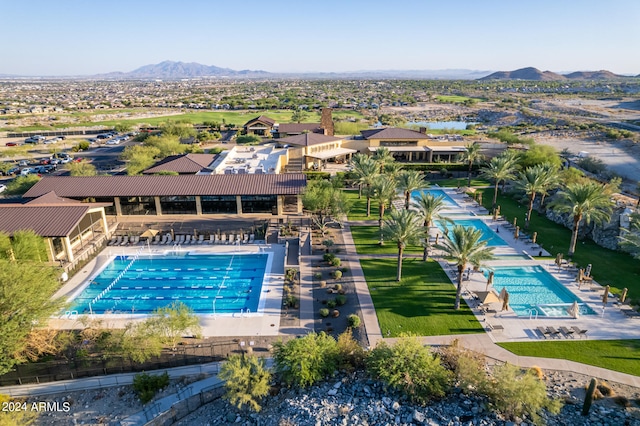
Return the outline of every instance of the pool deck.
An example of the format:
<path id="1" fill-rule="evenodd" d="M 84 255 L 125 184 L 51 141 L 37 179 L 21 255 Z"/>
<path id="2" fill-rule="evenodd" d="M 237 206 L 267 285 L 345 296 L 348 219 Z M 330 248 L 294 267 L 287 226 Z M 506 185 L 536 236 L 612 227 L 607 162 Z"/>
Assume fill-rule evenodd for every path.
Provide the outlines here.
<path id="1" fill-rule="evenodd" d="M 274 244 L 245 244 L 241 245 L 198 245 L 181 247 L 181 251 L 213 254 L 218 253 L 261 252 L 272 252 L 272 261 L 271 270 L 265 279 L 262 290 L 265 295 L 264 310 L 260 313 L 212 314 L 200 314 L 203 336 L 208 337 L 241 336 L 272 336 L 280 334 L 280 322 L 283 291 L 285 246 Z M 90 277 L 94 276 L 111 256 L 120 255 L 133 255 L 143 246 L 128 246 L 126 247 L 106 247 L 101 254 L 90 262 L 76 274 L 56 293 L 55 297 L 69 297 L 78 292 Z M 132 314 L 109 314 L 107 315 L 94 315 L 94 319 L 101 319 L 106 327 L 123 328 L 128 322 L 144 320 L 148 315 Z M 81 322 L 91 315 L 83 315 L 71 314 L 51 318 L 49 324 L 52 328 L 63 329 L 75 329 L 84 327 Z M 152 245 L 144 250 L 149 250 L 153 254 L 160 254 L 166 251 L 172 251 L 172 248 Z"/>

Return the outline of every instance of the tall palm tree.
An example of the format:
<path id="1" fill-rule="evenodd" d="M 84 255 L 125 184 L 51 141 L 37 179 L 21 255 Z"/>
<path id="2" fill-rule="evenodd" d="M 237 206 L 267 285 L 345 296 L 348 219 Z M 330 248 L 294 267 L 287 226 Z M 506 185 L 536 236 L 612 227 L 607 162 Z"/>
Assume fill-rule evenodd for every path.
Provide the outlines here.
<path id="1" fill-rule="evenodd" d="M 401 172 L 398 177 L 398 189 L 404 192 L 405 202 L 405 209 L 409 210 L 411 198 L 411 193 L 416 190 L 420 190 L 428 186 L 424 180 L 424 176 L 423 172 L 415 170 L 406 170 Z"/>
<path id="2" fill-rule="evenodd" d="M 412 210 L 400 209 L 402 210 L 392 210 L 390 218 L 384 220 L 383 236 L 385 240 L 390 240 L 396 243 L 398 248 L 397 269 L 396 281 L 401 281 L 403 254 L 405 247 L 410 244 L 416 244 L 422 233 L 422 218 Z"/>
<path id="3" fill-rule="evenodd" d="M 380 173 L 383 173 L 385 166 L 386 165 L 395 161 L 395 159 L 387 147 L 378 147 L 372 157 L 378 163 L 379 167 Z"/>
<path id="4" fill-rule="evenodd" d="M 370 217 L 371 207 L 371 185 L 378 179 L 378 165 L 371 157 L 361 154 L 357 154 L 353 156 L 352 162 L 353 170 L 356 176 L 356 181 L 359 186 L 359 199 L 361 196 L 363 185 L 365 188 L 365 194 L 367 198 L 367 217 Z"/>
<path id="5" fill-rule="evenodd" d="M 454 261 L 457 267 L 458 277 L 456 296 L 454 307 L 455 310 L 459 310 L 462 287 L 463 273 L 469 264 L 475 267 L 480 267 L 484 261 L 493 259 L 493 247 L 487 247 L 487 241 L 482 239 L 483 234 L 481 230 L 470 227 L 466 228 L 460 225 L 455 225 L 450 233 L 446 235 L 442 242 L 438 247 L 445 252 L 445 256 L 450 260 Z"/>
<path id="6" fill-rule="evenodd" d="M 512 179 L 515 177 L 514 173 L 516 169 L 516 162 L 513 158 L 499 156 L 491 159 L 481 170 L 481 176 L 487 179 L 494 181 L 494 193 L 492 205 L 492 210 L 496 208 L 497 202 L 498 189 L 500 182 Z"/>
<path id="7" fill-rule="evenodd" d="M 378 203 L 379 207 L 379 227 L 382 228 L 384 212 L 387 207 L 390 206 L 397 195 L 396 181 L 385 177 L 378 180 L 376 182 L 372 187 L 372 199 Z"/>
<path id="8" fill-rule="evenodd" d="M 414 198 L 413 204 L 422 218 L 425 231 L 425 240 L 423 254 L 423 261 L 428 260 L 430 246 L 429 239 L 429 229 L 432 225 L 434 220 L 440 216 L 439 213 L 444 209 L 446 205 L 444 200 L 444 196 L 434 196 L 433 194 L 423 192 Z"/>
<path id="9" fill-rule="evenodd" d="M 478 142 L 474 142 L 466 146 L 466 151 L 463 155 L 464 161 L 468 163 L 468 186 L 471 186 L 471 175 L 473 164 L 481 160 L 483 156 L 481 152 L 481 146 Z"/>
<path id="10" fill-rule="evenodd" d="M 570 184 L 563 190 L 559 191 L 551 204 L 551 208 L 558 213 L 570 213 L 573 217 L 573 227 L 570 246 L 568 253 L 572 257 L 575 252 L 577 241 L 580 222 L 584 220 L 587 225 L 592 221 L 597 224 L 603 223 L 609 220 L 613 206 L 610 196 L 605 188 L 597 183 L 590 181 L 590 182 Z"/>
<path id="11" fill-rule="evenodd" d="M 540 165 L 528 167 L 519 174 L 519 178 L 516 182 L 516 188 L 517 188 L 525 192 L 528 197 L 528 208 L 525 223 L 525 228 L 528 228 L 533 207 L 536 195 L 545 191 L 546 186 L 545 183 L 545 178 L 547 171 Z"/>
<path id="12" fill-rule="evenodd" d="M 545 199 L 548 194 L 550 190 L 557 188 L 560 184 L 560 177 L 559 170 L 556 166 L 549 163 L 544 163 L 540 166 L 543 167 L 545 171 L 543 183 L 544 190 L 541 193 L 541 200 L 540 204 L 541 208 L 544 208 Z"/>

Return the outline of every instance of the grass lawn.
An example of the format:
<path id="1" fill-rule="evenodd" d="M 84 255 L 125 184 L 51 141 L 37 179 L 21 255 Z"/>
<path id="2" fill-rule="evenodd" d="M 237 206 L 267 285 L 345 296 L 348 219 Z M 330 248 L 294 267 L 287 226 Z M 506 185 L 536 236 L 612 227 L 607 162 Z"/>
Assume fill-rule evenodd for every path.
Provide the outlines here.
<path id="1" fill-rule="evenodd" d="M 638 376 L 640 376 L 640 340 L 606 340 L 590 341 L 564 341 L 532 342 L 498 343 L 500 346 L 520 356 L 528 356 L 565 359 Z"/>
<path id="2" fill-rule="evenodd" d="M 358 199 L 358 190 L 344 190 L 351 202 L 351 208 L 348 214 L 348 220 L 352 221 L 371 220 L 378 221 L 379 209 L 378 204 L 373 199 L 371 202 L 371 214 L 368 218 L 366 215 L 366 207 L 367 203 L 366 198 L 363 194 L 362 198 Z M 386 218 L 389 214 L 389 209 L 387 207 L 385 214 Z"/>
<path id="3" fill-rule="evenodd" d="M 379 228 L 376 226 L 352 226 L 351 231 L 358 254 L 372 255 L 383 254 L 392 254 L 397 255 L 397 244 L 391 241 L 386 241 L 384 245 L 379 244 L 380 237 Z M 424 249 L 420 246 L 406 246 L 404 253 L 411 254 L 422 253 Z"/>
<path id="4" fill-rule="evenodd" d="M 485 331 L 464 302 L 458 311 L 453 310 L 455 298 L 455 288 L 436 261 L 423 262 L 418 259 L 406 259 L 403 263 L 403 279 L 399 282 L 395 281 L 397 263 L 395 259 L 362 259 L 360 261 L 375 307 L 383 337 L 397 337 L 403 333 L 423 336 L 480 333 Z"/>
<path id="5" fill-rule="evenodd" d="M 463 187 L 467 186 L 468 180 L 465 176 L 464 178 L 454 178 L 439 180 L 433 180 L 431 185 L 437 185 L 443 187 L 454 188 Z M 473 178 L 472 176 L 471 182 L 471 186 L 476 187 L 483 186 L 487 186 L 491 184 L 487 181 L 479 178 Z"/>
<path id="6" fill-rule="evenodd" d="M 470 100 L 474 99 L 479 101 L 482 99 L 476 98 L 472 98 L 464 96 L 456 95 L 438 95 L 440 96 L 436 96 L 436 99 L 441 102 L 452 103 L 463 103 Z"/>
<path id="7" fill-rule="evenodd" d="M 640 263 L 627 254 L 607 249 L 599 246 L 590 240 L 578 241 L 575 254 L 572 259 L 581 267 L 592 264 L 592 274 L 597 282 L 602 285 L 610 285 L 613 293 L 620 293 L 624 287 L 629 288 L 629 297 L 635 300 L 640 299 Z M 536 230 L 538 234 L 537 240 L 554 258 L 557 253 L 562 253 L 566 256 L 570 244 L 571 230 L 544 217 L 533 211 L 531 219 L 529 234 Z M 523 224 L 526 211 L 526 204 L 519 202 L 508 196 L 499 196 L 497 204 L 501 206 L 501 214 L 505 216 L 510 223 L 516 216 L 518 223 Z M 483 195 L 483 203 L 485 207 L 490 208 L 493 196 L 493 188 L 486 188 Z"/>

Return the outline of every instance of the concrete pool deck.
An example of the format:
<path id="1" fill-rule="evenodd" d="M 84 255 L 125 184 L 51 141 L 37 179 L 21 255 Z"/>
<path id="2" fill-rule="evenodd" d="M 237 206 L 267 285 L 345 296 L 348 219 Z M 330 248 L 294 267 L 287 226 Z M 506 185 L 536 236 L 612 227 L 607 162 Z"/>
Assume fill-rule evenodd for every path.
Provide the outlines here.
<path id="1" fill-rule="evenodd" d="M 264 308 L 262 312 L 226 314 L 213 314 L 213 308 L 211 314 L 198 314 L 201 320 L 202 332 L 205 337 L 246 336 L 272 336 L 280 334 L 280 324 L 284 276 L 285 246 L 276 244 L 245 244 L 241 245 L 197 245 L 181 247 L 181 251 L 212 254 L 247 252 L 272 252 L 271 271 L 267 273 L 262 289 L 264 300 Z M 152 245 L 146 248 L 139 246 L 107 247 L 94 259 L 86 265 L 67 282 L 54 296 L 68 298 L 77 293 L 85 286 L 87 280 L 95 275 L 114 255 L 133 255 L 142 248 L 149 250 L 151 254 L 159 255 L 164 252 L 173 251 L 172 247 Z M 68 312 L 50 319 L 49 324 L 54 329 L 73 329 L 84 328 L 83 321 L 92 317 L 89 313 L 85 315 Z M 132 314 L 94 314 L 93 318 L 102 320 L 105 327 L 124 328 L 128 322 L 144 320 L 148 315 L 131 313 Z"/>

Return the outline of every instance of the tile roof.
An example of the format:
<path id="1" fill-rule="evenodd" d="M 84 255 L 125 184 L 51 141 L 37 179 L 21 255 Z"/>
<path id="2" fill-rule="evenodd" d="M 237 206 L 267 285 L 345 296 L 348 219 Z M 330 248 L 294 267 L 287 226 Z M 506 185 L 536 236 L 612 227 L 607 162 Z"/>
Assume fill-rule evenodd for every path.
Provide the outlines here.
<path id="1" fill-rule="evenodd" d="M 32 230 L 37 234 L 44 237 L 63 237 L 68 235 L 79 223 L 88 211 L 88 210 L 96 206 L 88 203 L 81 203 L 64 206 L 58 205 L 6 205 L 0 206 L 0 231 L 4 232 L 10 235 L 17 231 L 28 229 Z"/>
<path id="2" fill-rule="evenodd" d="M 312 132 L 316 131 L 321 130 L 320 123 L 286 123 L 282 124 L 279 124 L 278 129 L 277 128 L 278 133 L 287 133 L 285 134 L 294 133 L 301 133 L 307 131 Z"/>
<path id="3" fill-rule="evenodd" d="M 261 115 L 261 116 L 255 118 L 248 121 L 244 126 L 247 126 L 255 122 L 260 122 L 268 124 L 272 126 L 276 123 L 275 120 L 272 119 L 266 116 Z"/>
<path id="4" fill-rule="evenodd" d="M 324 143 L 338 141 L 342 139 L 336 137 L 315 133 L 303 133 L 303 134 L 291 136 L 279 139 L 278 140 L 279 142 L 287 144 L 299 145 L 306 146 L 316 145 Z"/>
<path id="5" fill-rule="evenodd" d="M 187 154 L 184 154 L 169 156 L 161 160 L 148 169 L 143 172 L 145 174 L 151 174 L 163 171 L 174 171 L 181 174 L 194 174 L 208 168 L 217 156 L 216 154 L 198 154 L 191 153 Z"/>
<path id="6" fill-rule="evenodd" d="M 408 139 L 412 140 L 421 139 L 429 139 L 428 135 L 412 130 L 399 128 L 389 127 L 388 128 L 376 129 L 365 130 L 361 131 L 361 133 L 365 139 Z"/>
<path id="7" fill-rule="evenodd" d="M 37 197 L 54 190 L 58 196 L 82 198 L 87 197 L 103 197 L 162 196 L 228 195 L 293 195 L 300 194 L 306 185 L 306 176 L 301 173 L 284 174 L 211 175 L 186 175 L 172 176 L 168 175 L 116 176 L 94 176 L 82 177 L 60 176 L 48 176 L 43 178 L 24 194 L 25 198 Z"/>

